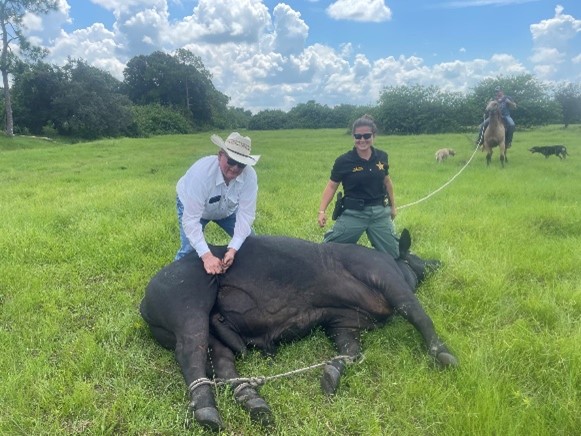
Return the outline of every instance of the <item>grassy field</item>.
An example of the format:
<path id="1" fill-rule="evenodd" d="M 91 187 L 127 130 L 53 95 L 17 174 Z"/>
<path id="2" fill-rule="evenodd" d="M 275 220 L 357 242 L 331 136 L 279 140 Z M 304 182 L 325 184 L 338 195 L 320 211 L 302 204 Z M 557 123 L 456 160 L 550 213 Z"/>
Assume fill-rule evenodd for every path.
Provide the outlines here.
<path id="1" fill-rule="evenodd" d="M 266 431 L 253 424 L 233 400 L 229 389 L 218 388 L 217 401 L 230 435 L 577 435 L 581 426 L 581 126 L 551 127 L 516 133 L 507 168 L 501 169 L 496 152 L 490 168 L 465 135 L 378 137 L 377 146 L 388 151 L 399 210 L 397 229 L 410 228 L 417 254 L 441 259 L 446 266 L 421 286 L 418 295 L 443 338 L 461 362 L 456 370 L 441 370 L 430 360 L 416 331 L 401 319 L 363 336 L 364 361 L 349 367 L 336 396 L 329 400 L 319 391 L 319 369 L 268 383 L 260 390 L 272 408 L 278 426 Z M 195 159 L 218 151 L 207 134 L 112 140 L 71 145 L 30 138 L 0 139 L 0 435 L 116 434 L 131 435 L 206 434 L 196 423 L 188 427 L 186 388 L 172 354 L 155 344 L 137 310 L 146 284 L 158 269 L 172 260 L 179 243 L 175 212 L 175 182 Z M 263 155 L 258 165 L 259 197 L 255 231 L 260 234 L 279 234 L 320 241 L 324 232 L 316 223 L 319 201 L 334 159 L 353 145 L 345 130 L 251 132 L 254 153 Z M 266 359 L 255 352 L 238 364 L 242 376 L 274 375 L 321 362 L 336 355 L 330 343 L 319 330 L 306 340 L 283 346 L 275 359 Z M 571 156 L 565 160 L 528 153 L 530 145 L 566 144 Z M 442 164 L 435 163 L 434 152 L 441 147 L 454 147 L 457 155 Z M 217 244 L 227 241 L 218 229 L 209 225 L 208 239 Z"/>

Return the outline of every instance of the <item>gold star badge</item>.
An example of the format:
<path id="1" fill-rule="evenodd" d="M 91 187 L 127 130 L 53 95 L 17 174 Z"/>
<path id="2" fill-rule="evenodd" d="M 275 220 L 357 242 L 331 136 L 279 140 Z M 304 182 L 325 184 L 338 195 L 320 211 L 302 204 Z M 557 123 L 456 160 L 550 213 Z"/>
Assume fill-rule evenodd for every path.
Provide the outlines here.
<path id="1" fill-rule="evenodd" d="M 375 165 L 377 166 L 379 170 L 383 170 L 385 167 L 383 163 L 381 162 L 379 162 Z"/>

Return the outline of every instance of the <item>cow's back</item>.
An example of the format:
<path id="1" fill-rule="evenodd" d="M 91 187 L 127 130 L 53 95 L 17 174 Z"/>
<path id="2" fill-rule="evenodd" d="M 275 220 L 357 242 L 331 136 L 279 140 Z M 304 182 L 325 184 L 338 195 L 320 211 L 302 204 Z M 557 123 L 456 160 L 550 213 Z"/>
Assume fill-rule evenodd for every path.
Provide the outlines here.
<path id="1" fill-rule="evenodd" d="M 238 332 L 244 341 L 260 348 L 269 349 L 277 342 L 297 339 L 307 334 L 315 327 L 340 322 L 347 328 L 368 328 L 388 318 L 393 311 L 380 289 L 394 285 L 405 290 L 409 289 L 391 256 L 361 246 L 335 243 L 319 244 L 299 239 L 267 236 L 254 236 L 247 239 L 236 256 L 234 264 L 220 280 L 216 311 L 220 312 L 222 321 Z M 391 283 L 382 283 L 388 279 Z"/>

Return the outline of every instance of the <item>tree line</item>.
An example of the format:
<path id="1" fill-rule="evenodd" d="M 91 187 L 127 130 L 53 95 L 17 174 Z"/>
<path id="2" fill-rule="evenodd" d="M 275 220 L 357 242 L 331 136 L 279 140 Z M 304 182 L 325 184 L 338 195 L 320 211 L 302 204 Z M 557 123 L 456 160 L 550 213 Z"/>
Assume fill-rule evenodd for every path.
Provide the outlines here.
<path id="1" fill-rule="evenodd" d="M 362 106 L 343 104 L 332 107 L 312 101 L 299 104 L 286 112 L 281 110 L 264 110 L 253 114 L 248 110 L 229 106 L 229 97 L 216 89 L 200 58 L 185 49 L 172 54 L 160 52 L 133 57 L 127 64 L 122 81 L 82 60 L 70 60 L 62 67 L 38 61 L 33 63 L 20 62 L 13 70 L 13 81 L 11 89 L 14 133 L 87 139 L 124 136 L 136 137 L 164 134 L 183 134 L 212 129 L 235 129 L 266 130 L 304 128 L 347 128 L 355 118 L 365 113 L 373 115 L 383 134 L 420 134 L 470 131 L 482 121 L 483 109 L 494 94 L 494 87 L 501 86 L 517 103 L 518 107 L 512 115 L 520 128 L 549 124 L 581 123 L 581 86 L 574 84 L 563 84 L 551 89 L 530 75 L 507 77 L 501 76 L 482 81 L 468 93 L 443 91 L 437 87 L 416 85 L 384 88 L 375 106 Z"/>
<path id="2" fill-rule="evenodd" d="M 416 85 L 384 88 L 375 106 L 362 106 L 343 104 L 333 107 L 320 104 L 313 100 L 299 104 L 287 112 L 280 110 L 264 110 L 254 114 L 245 109 L 228 106 L 229 98 L 214 87 L 210 75 L 199 58 L 186 50 L 178 50 L 174 55 L 158 52 L 131 58 L 124 71 L 124 78 L 121 82 L 108 73 L 79 60 L 70 60 L 62 67 L 41 62 L 29 63 L 20 62 L 14 70 L 11 90 L 14 127 L 14 133 L 87 139 L 124 136 L 136 137 L 165 134 L 182 134 L 213 129 L 234 129 L 267 130 L 302 128 L 348 128 L 354 119 L 367 112 L 374 117 L 381 132 L 387 134 L 422 134 L 471 131 L 482 121 L 483 109 L 494 93 L 494 87 L 501 86 L 518 104 L 513 116 L 519 128 L 550 124 L 581 123 L 581 86 L 573 84 L 563 84 L 551 89 L 530 75 L 508 77 L 500 76 L 482 81 L 468 94 L 441 90 L 437 87 Z"/>
<path id="3" fill-rule="evenodd" d="M 0 103 L 4 116 L 4 130 L 9 137 L 15 133 L 88 139 L 124 136 L 136 137 L 164 134 L 180 134 L 212 129 L 237 129 L 266 130 L 304 128 L 346 128 L 358 117 L 366 113 L 373 115 L 382 134 L 412 134 L 470 131 L 481 122 L 483 109 L 494 94 L 494 88 L 500 86 L 518 103 L 518 109 L 513 116 L 518 128 L 539 125 L 581 123 L 581 86 L 577 83 L 562 83 L 550 86 L 527 74 L 509 77 L 500 76 L 482 81 L 467 93 L 444 91 L 437 87 L 420 85 L 384 87 L 375 106 L 340 105 L 333 107 L 320 104 L 313 100 L 297 105 L 287 112 L 280 110 L 264 110 L 254 114 L 243 108 L 229 106 L 229 97 L 214 88 L 211 75 L 197 56 L 183 48 L 171 54 L 159 51 L 134 57 L 127 64 L 121 81 L 80 59 L 71 59 L 62 67 L 43 62 L 46 52 L 31 44 L 24 35 L 22 28 L 27 13 L 45 14 L 56 9 L 57 0 L 5 0 L 0 3 L 0 72 L 2 76 L 4 99 Z M 18 43 L 18 50 L 11 49 L 13 43 Z"/>
<path id="4" fill-rule="evenodd" d="M 483 80 L 468 94 L 444 91 L 434 86 L 426 87 L 421 85 L 385 87 L 375 106 L 340 105 L 332 107 L 312 101 L 299 104 L 287 112 L 280 110 L 264 110 L 254 114 L 245 109 L 228 106 L 229 98 L 215 88 L 200 58 L 183 49 L 172 54 L 157 52 L 132 58 L 125 68 L 123 82 L 81 60 L 70 60 L 62 67 L 38 61 L 33 63 L 20 62 L 13 70 L 13 83 L 10 90 L 15 133 L 49 136 L 57 135 L 85 139 L 125 136 L 136 137 L 163 134 L 182 134 L 211 129 L 239 129 L 264 130 L 302 128 L 346 128 L 357 117 L 365 113 L 373 115 L 384 134 L 411 134 L 471 131 L 482 119 L 484 105 L 494 94 L 494 88 L 499 85 L 517 102 L 518 108 L 513 114 L 519 128 L 548 124 L 568 124 L 581 122 L 581 86 L 573 84 L 562 84 L 552 90 L 529 74 Z"/>

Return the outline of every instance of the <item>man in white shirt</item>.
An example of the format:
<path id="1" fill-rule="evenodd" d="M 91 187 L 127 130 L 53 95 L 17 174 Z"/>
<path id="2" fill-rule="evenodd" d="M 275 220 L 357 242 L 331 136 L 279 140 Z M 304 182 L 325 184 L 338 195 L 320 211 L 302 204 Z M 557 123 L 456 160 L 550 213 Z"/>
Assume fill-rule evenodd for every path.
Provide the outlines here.
<path id="1" fill-rule="evenodd" d="M 179 259 L 188 253 L 195 250 L 201 259 L 208 274 L 220 274 L 233 264 L 235 255 L 245 240 L 252 232 L 252 227 L 255 217 L 258 190 L 256 173 L 253 167 L 259 159 L 260 155 L 251 155 L 251 138 L 242 136 L 237 132 L 232 132 L 225 141 L 217 135 L 212 135 L 211 139 L 220 149 L 217 155 L 204 157 L 195 162 L 177 184 L 177 209 L 180 232 L 181 246 L 174 260 Z M 214 221 L 232 237 L 223 259 L 216 258 L 210 251 L 203 232 L 209 221 Z"/>

